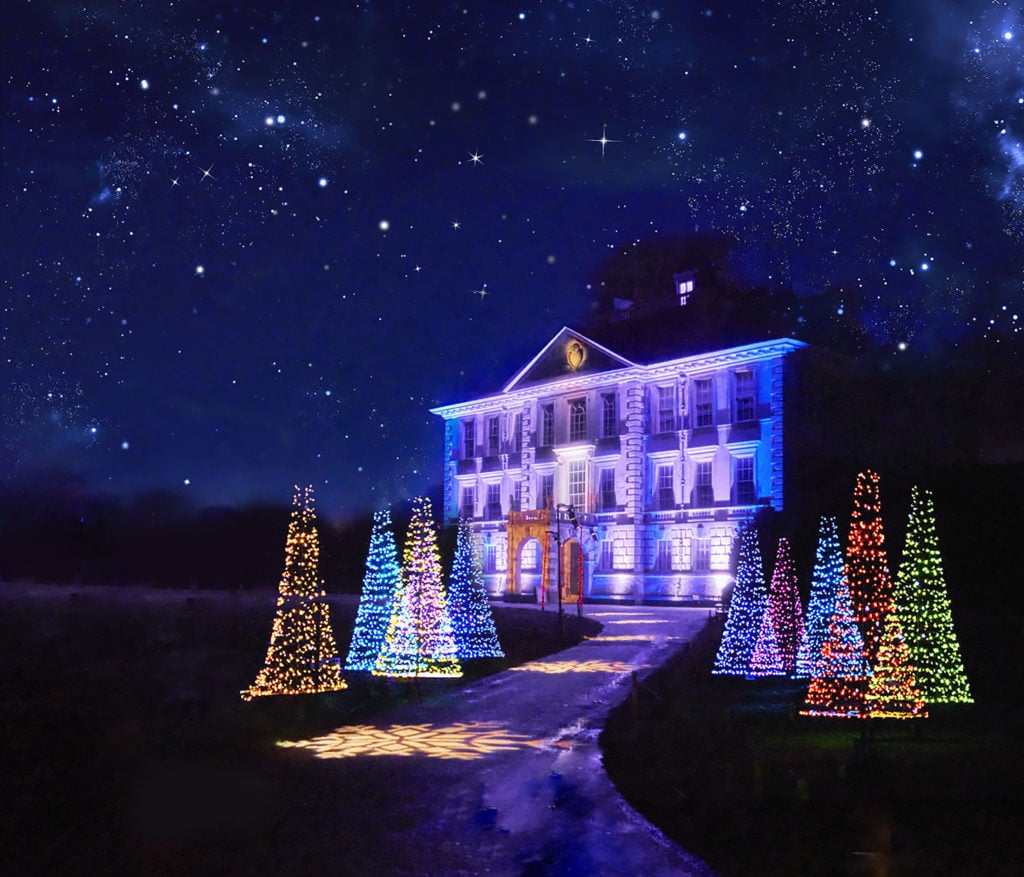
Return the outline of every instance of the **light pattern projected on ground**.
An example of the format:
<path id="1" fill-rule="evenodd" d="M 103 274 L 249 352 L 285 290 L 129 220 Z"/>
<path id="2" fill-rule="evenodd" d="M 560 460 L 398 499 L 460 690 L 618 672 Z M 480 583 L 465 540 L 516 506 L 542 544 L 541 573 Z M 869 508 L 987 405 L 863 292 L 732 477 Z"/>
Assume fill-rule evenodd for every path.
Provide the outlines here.
<path id="1" fill-rule="evenodd" d="M 535 672 L 549 674 L 576 673 L 626 673 L 645 668 L 645 664 L 637 665 L 620 661 L 604 661 L 595 659 L 584 661 L 568 661 L 534 662 L 509 668 L 513 671 Z"/>
<path id="2" fill-rule="evenodd" d="M 540 747 L 542 742 L 507 730 L 502 724 L 495 722 L 470 722 L 439 726 L 428 723 L 413 725 L 393 725 L 386 727 L 359 725 L 340 728 L 326 735 L 299 741 L 278 741 L 278 747 L 304 749 L 323 759 L 365 756 L 421 756 L 453 760 L 470 760 L 482 758 L 497 752 L 505 752 Z"/>
<path id="3" fill-rule="evenodd" d="M 623 642 L 646 643 L 654 642 L 655 638 L 653 635 L 631 634 L 625 634 L 621 635 L 601 635 L 597 637 L 584 637 L 585 641 L 595 643 Z"/>

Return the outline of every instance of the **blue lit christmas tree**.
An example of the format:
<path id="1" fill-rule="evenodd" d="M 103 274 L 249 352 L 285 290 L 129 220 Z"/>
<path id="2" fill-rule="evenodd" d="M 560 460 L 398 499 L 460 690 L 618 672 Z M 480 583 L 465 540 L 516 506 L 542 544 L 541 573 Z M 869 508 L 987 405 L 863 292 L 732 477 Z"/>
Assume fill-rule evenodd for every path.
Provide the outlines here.
<path id="1" fill-rule="evenodd" d="M 347 670 L 373 671 L 383 646 L 401 576 L 401 571 L 389 511 L 384 510 L 375 512 L 362 589 L 349 651 L 345 666 Z"/>
<path id="2" fill-rule="evenodd" d="M 457 654 L 460 660 L 480 658 L 502 658 L 504 654 L 499 642 L 490 605 L 484 586 L 482 569 L 478 553 L 475 549 L 469 520 L 462 518 L 459 523 L 456 547 L 448 590 L 448 608 L 454 634 Z"/>
<path id="3" fill-rule="evenodd" d="M 397 677 L 460 676 L 462 671 L 456 652 L 455 642 L 444 593 L 436 529 L 428 499 L 421 497 L 415 500 L 404 548 L 401 584 L 397 591 L 382 650 L 378 657 L 373 671 L 375 675 Z"/>
<path id="4" fill-rule="evenodd" d="M 894 595 L 918 688 L 926 703 L 973 702 L 959 646 L 953 626 L 951 607 L 944 576 L 935 525 L 935 515 L 931 492 L 913 487 L 905 547 L 895 586 Z"/>
<path id="5" fill-rule="evenodd" d="M 794 678 L 811 678 L 828 632 L 828 627 L 835 609 L 837 593 L 840 582 L 844 576 L 844 567 L 836 520 L 833 516 L 821 517 L 815 565 L 812 574 L 809 599 L 804 630 L 797 653 L 794 674 Z"/>
<path id="6" fill-rule="evenodd" d="M 737 564 L 736 580 L 730 602 L 725 626 L 712 673 L 718 675 L 746 676 L 750 673 L 752 655 L 767 607 L 767 598 L 762 561 L 755 527 L 749 526 L 741 532 Z"/>

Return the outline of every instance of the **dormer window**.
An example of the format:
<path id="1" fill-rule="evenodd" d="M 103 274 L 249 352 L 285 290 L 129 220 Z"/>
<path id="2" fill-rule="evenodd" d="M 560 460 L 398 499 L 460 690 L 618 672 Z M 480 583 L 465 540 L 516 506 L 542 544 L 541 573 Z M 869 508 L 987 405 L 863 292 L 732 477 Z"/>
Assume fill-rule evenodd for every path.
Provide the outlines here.
<path id="1" fill-rule="evenodd" d="M 679 306 L 686 306 L 695 288 L 695 271 L 689 271 L 674 275 L 675 285 L 679 303 Z"/>

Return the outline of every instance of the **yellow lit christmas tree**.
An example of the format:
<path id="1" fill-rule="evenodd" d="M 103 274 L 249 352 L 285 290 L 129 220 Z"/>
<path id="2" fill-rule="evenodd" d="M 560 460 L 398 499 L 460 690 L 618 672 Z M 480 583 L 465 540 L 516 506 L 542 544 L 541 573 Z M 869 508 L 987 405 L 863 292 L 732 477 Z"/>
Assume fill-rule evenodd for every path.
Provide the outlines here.
<path id="1" fill-rule="evenodd" d="M 263 695 L 317 693 L 342 690 L 347 686 L 341 674 L 339 654 L 329 618 L 329 608 L 319 575 L 319 546 L 311 486 L 302 490 L 296 488 L 286 544 L 285 568 L 279 586 L 276 612 L 265 663 L 252 686 L 241 693 L 244 700 Z"/>
<path id="2" fill-rule="evenodd" d="M 868 718 L 924 718 L 928 715 L 919 689 L 916 684 L 910 654 L 904 639 L 897 611 L 894 606 L 885 616 L 882 636 L 877 657 L 865 696 Z"/>

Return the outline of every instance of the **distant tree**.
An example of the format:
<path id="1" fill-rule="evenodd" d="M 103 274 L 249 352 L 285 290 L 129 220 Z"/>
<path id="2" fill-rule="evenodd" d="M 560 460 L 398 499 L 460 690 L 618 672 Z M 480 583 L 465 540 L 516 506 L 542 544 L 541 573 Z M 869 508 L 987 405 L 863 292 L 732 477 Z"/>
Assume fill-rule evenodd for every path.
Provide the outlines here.
<path id="1" fill-rule="evenodd" d="M 401 576 L 401 571 L 389 510 L 375 512 L 362 589 L 349 650 L 345 664 L 346 670 L 373 671 L 383 646 Z"/>
<path id="2" fill-rule="evenodd" d="M 885 549 L 878 474 L 869 470 L 857 475 L 846 553 L 846 571 L 853 611 L 864 640 L 865 652 L 871 665 L 875 665 L 883 636 L 885 618 L 893 604 L 893 588 Z"/>
<path id="3" fill-rule="evenodd" d="M 397 592 L 383 647 L 373 671 L 375 675 L 397 677 L 458 676 L 462 674 L 443 587 L 436 529 L 432 517 L 430 500 L 420 497 L 415 501 L 404 546 L 401 584 Z"/>
<path id="4" fill-rule="evenodd" d="M 926 703 L 973 702 L 952 618 L 951 605 L 945 580 L 935 525 L 935 514 L 931 490 L 919 490 L 916 486 L 912 489 L 910 510 L 903 558 L 897 575 L 894 593 L 918 688 Z"/>
<path id="5" fill-rule="evenodd" d="M 296 486 L 286 545 L 285 567 L 279 586 L 276 612 L 265 663 L 252 686 L 242 692 L 243 699 L 249 700 L 256 696 L 282 694 L 305 694 L 341 690 L 348 687 L 341 675 L 340 660 L 330 621 L 329 607 L 319 574 L 319 548 L 312 487 L 301 490 Z"/>
<path id="6" fill-rule="evenodd" d="M 460 660 L 505 657 L 499 642 L 489 600 L 485 591 L 481 562 L 472 537 L 471 525 L 468 519 L 461 518 L 458 525 L 456 549 L 453 560 L 447 595 L 457 654 Z"/>
<path id="7" fill-rule="evenodd" d="M 737 564 L 736 580 L 730 601 L 724 630 L 712 672 L 717 675 L 747 676 L 751 669 L 751 660 L 756 642 L 767 607 L 767 593 L 765 585 L 763 567 L 756 530 L 753 526 L 748 526 L 741 532 Z"/>
<path id="8" fill-rule="evenodd" d="M 845 574 L 835 516 L 823 516 L 820 522 L 815 564 L 812 574 L 805 626 L 796 657 L 794 673 L 795 678 L 809 678 L 813 676 L 835 607 L 839 585 Z"/>

